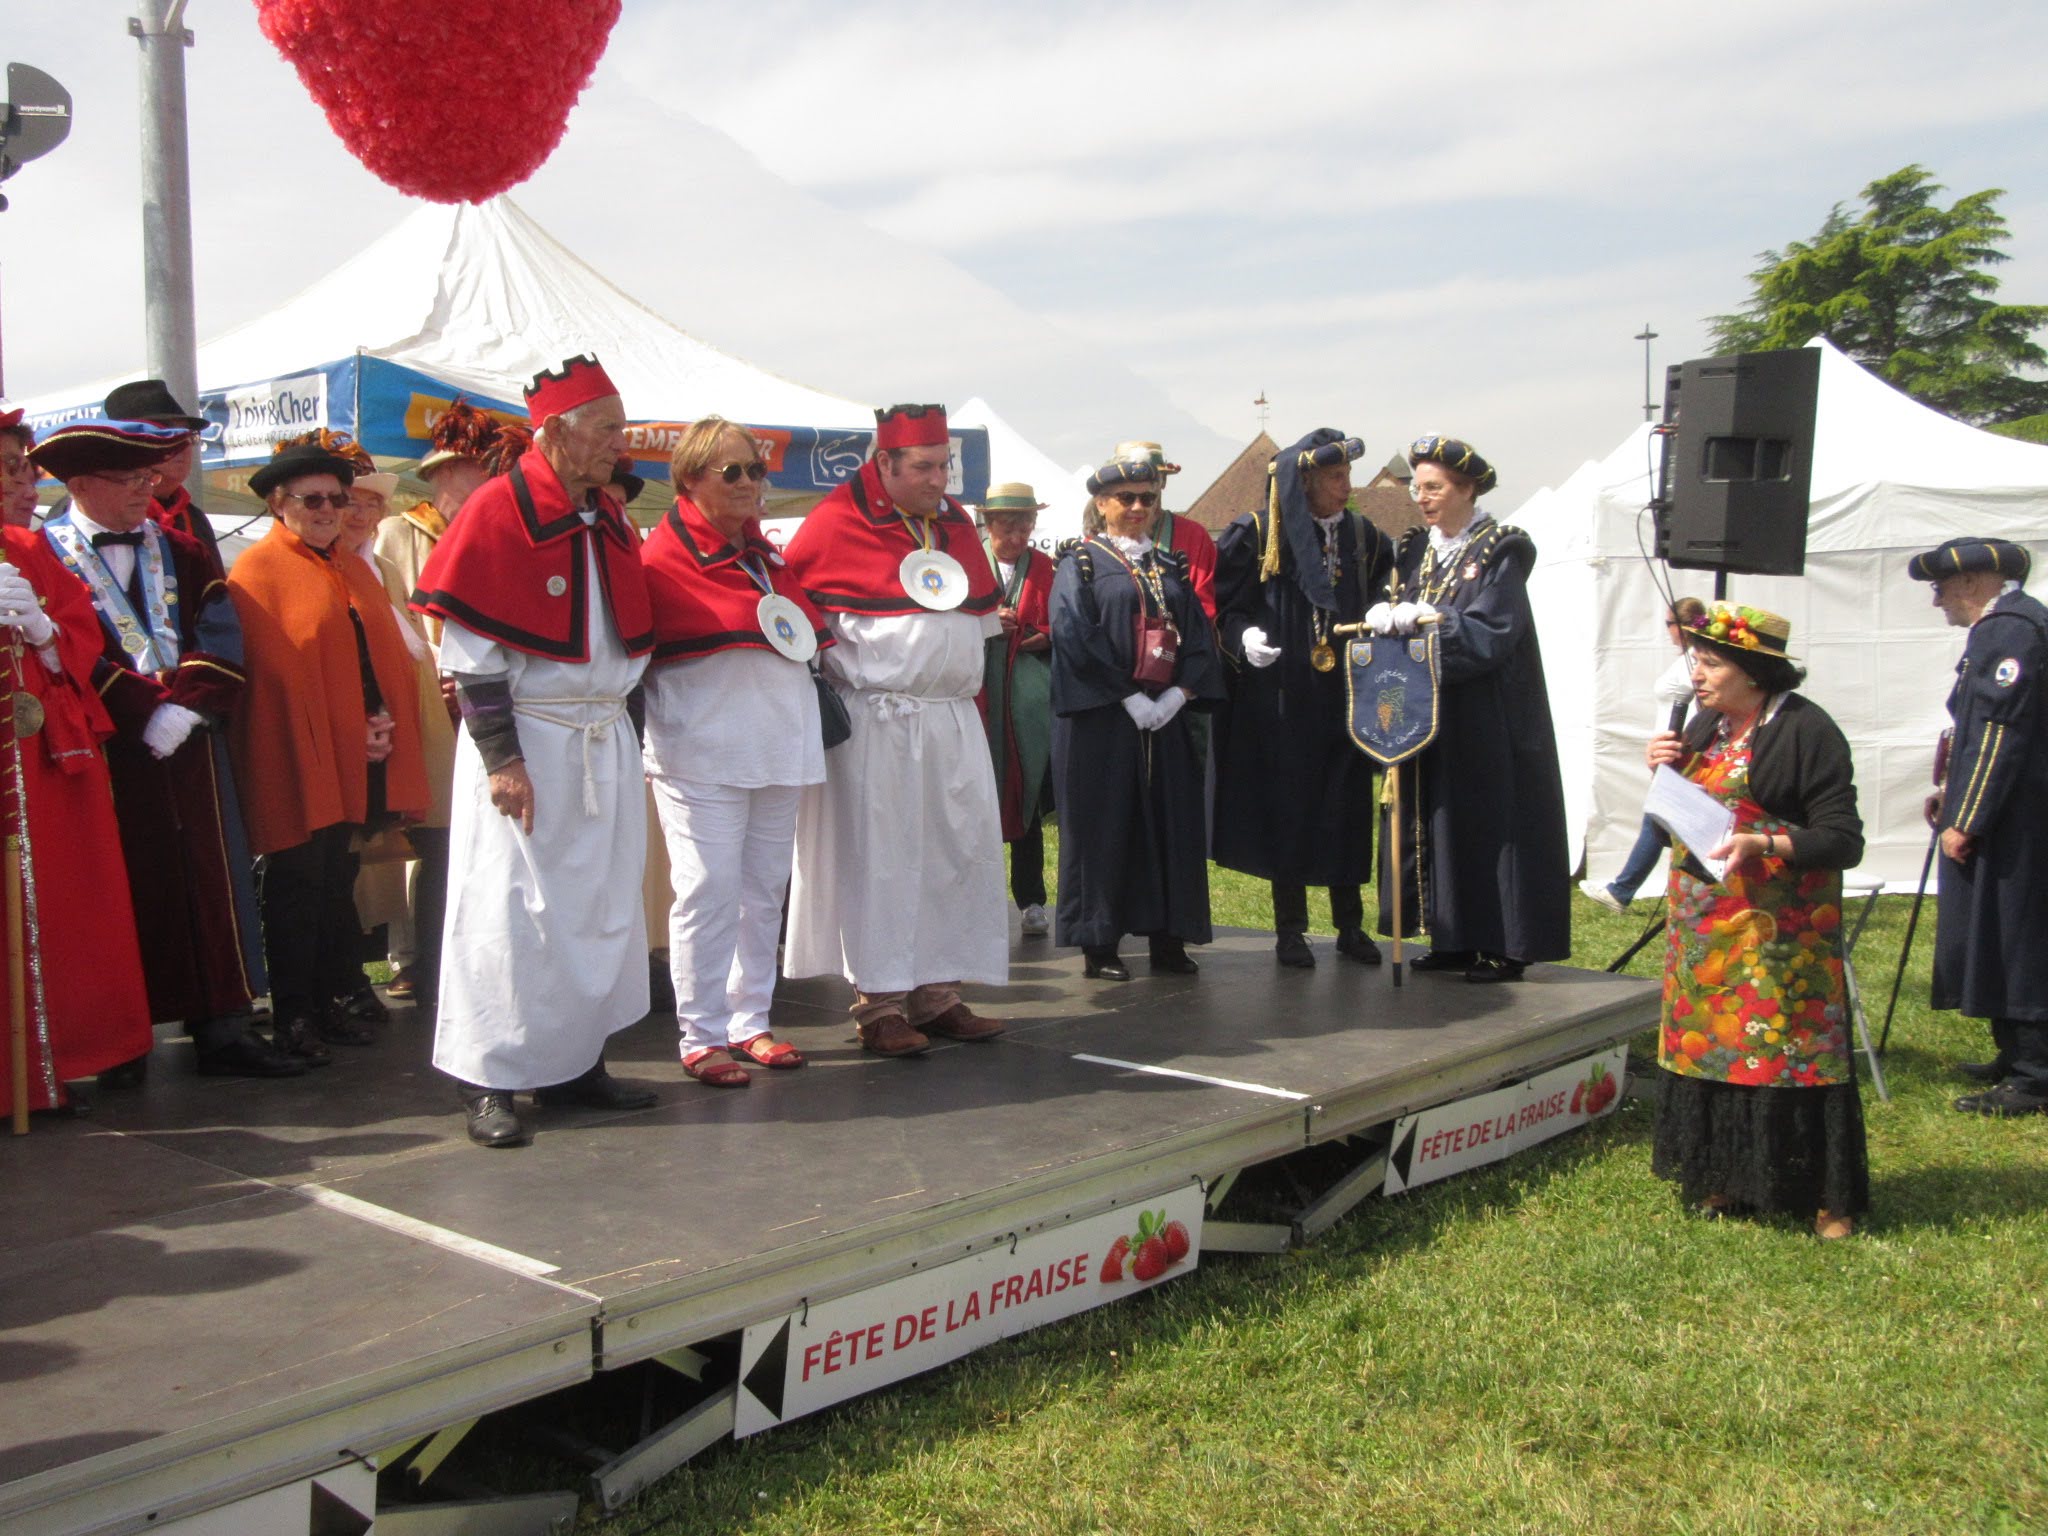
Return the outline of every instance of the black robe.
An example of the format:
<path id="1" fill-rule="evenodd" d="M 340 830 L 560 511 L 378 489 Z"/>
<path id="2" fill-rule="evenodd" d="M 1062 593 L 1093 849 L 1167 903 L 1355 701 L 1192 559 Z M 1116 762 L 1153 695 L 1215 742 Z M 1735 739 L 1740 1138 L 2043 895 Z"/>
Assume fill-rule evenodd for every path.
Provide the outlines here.
<path id="1" fill-rule="evenodd" d="M 1341 664 L 1330 672 L 1316 672 L 1310 660 L 1317 609 L 1293 577 L 1294 551 L 1283 543 L 1279 573 L 1263 584 L 1258 576 L 1268 510 L 1238 517 L 1218 539 L 1216 586 L 1219 643 L 1230 664 L 1228 709 L 1219 713 L 1214 831 L 1217 864 L 1272 881 L 1322 887 L 1363 885 L 1373 877 L 1374 765 L 1349 739 L 1341 637 L 1330 637 Z M 1330 623 L 1356 623 L 1371 604 L 1385 599 L 1395 551 L 1387 536 L 1362 516 L 1346 512 L 1339 525 L 1335 613 L 1325 614 Z M 1260 627 L 1282 654 L 1271 666 L 1256 670 L 1243 662 L 1243 631 Z"/>
<path id="2" fill-rule="evenodd" d="M 1195 595 L 1183 553 L 1152 551 L 1171 616 L 1182 638 L 1173 682 L 1193 696 L 1169 724 L 1156 732 L 1140 732 L 1120 702 L 1139 688 L 1131 679 L 1139 587 L 1111 553 L 1090 540 L 1062 557 L 1055 574 L 1051 603 L 1054 795 L 1060 819 L 1057 943 L 1112 950 L 1124 933 L 1167 936 L 1199 944 L 1211 940 L 1204 829 L 1204 781 L 1190 716 L 1224 696 L 1212 628 Z"/>
<path id="3" fill-rule="evenodd" d="M 2048 686 L 2048 608 L 2022 591 L 1998 597 L 1995 607 L 1972 626 L 1948 702 L 1955 732 L 1940 823 L 1975 837 L 1975 851 L 1963 864 L 1939 855 L 1938 915 L 1931 1004 L 1981 1018 L 2048 1023 L 2048 737 L 2043 737 L 2044 686 Z"/>
<path id="4" fill-rule="evenodd" d="M 1570 869 L 1561 779 L 1540 653 L 1525 583 L 1537 551 L 1526 533 L 1481 514 L 1454 565 L 1423 592 L 1422 568 L 1429 545 L 1425 528 L 1410 529 L 1397 551 L 1404 600 L 1428 600 L 1439 610 L 1440 726 L 1436 741 L 1402 770 L 1403 931 L 1426 930 L 1435 949 L 1478 951 L 1524 961 L 1562 960 L 1570 951 Z M 1381 880 L 1381 933 L 1392 933 L 1390 882 Z"/>

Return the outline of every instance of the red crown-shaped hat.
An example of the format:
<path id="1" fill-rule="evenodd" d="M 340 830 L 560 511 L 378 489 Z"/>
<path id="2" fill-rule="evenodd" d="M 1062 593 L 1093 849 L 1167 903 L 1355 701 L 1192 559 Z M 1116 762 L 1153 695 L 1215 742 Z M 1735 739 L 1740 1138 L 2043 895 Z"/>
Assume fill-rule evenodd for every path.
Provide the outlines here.
<path id="1" fill-rule="evenodd" d="M 537 426 L 580 405 L 619 393 L 601 365 L 590 353 L 565 360 L 557 369 L 538 373 L 526 387 L 525 396 L 531 421 Z"/>
<path id="2" fill-rule="evenodd" d="M 943 404 L 905 405 L 900 404 L 877 410 L 876 446 L 878 450 L 892 450 L 918 446 L 945 446 L 949 440 L 946 413 Z"/>

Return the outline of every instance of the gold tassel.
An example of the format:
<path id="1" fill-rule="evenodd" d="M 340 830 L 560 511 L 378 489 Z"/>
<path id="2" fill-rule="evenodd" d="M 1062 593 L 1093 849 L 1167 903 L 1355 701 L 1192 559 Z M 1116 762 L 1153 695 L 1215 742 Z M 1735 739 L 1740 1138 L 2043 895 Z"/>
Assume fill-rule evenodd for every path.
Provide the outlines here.
<path id="1" fill-rule="evenodd" d="M 1277 476 L 1269 473 L 1268 523 L 1265 546 L 1259 569 L 1259 580 L 1264 584 L 1278 574 L 1281 561 L 1280 538 L 1281 513 L 1277 487 Z"/>

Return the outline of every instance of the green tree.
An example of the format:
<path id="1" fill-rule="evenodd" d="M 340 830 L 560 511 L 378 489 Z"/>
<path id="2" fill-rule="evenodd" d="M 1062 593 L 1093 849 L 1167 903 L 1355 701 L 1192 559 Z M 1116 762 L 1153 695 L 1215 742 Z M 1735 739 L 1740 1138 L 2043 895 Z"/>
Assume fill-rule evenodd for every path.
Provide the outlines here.
<path id="1" fill-rule="evenodd" d="M 1978 191 L 1943 209 L 1934 199 L 1945 190 L 1921 165 L 1910 165 L 1865 187 L 1859 213 L 1836 204 L 1814 237 L 1763 254 L 1751 276 L 1752 298 L 1743 311 L 1710 318 L 1710 333 L 1718 349 L 1730 352 L 1795 347 L 1822 336 L 1900 389 L 1964 421 L 1983 425 L 2048 411 L 2048 384 L 2037 376 L 2048 356 L 2032 337 L 2048 323 L 2048 306 L 1999 304 L 1991 268 L 2005 261 L 2006 221 L 1996 208 L 2003 189 Z"/>

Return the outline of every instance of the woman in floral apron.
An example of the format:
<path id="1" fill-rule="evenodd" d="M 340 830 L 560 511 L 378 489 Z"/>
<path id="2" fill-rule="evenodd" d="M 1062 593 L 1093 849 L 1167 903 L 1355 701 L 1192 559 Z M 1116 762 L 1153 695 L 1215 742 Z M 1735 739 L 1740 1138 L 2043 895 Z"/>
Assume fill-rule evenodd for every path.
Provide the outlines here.
<path id="1" fill-rule="evenodd" d="M 1845 1237 L 1868 1205 L 1865 1139 L 1852 1060 L 1842 944 L 1841 871 L 1861 861 L 1863 844 L 1848 743 L 1825 711 L 1795 691 L 1805 672 L 1788 657 L 1789 623 L 1764 609 L 1715 605 L 1695 621 L 1687 638 L 1701 710 L 1684 732 L 1655 736 L 1646 754 L 1650 767 L 1671 766 L 1735 812 L 1734 831 L 1706 856 L 1728 862 L 1718 882 L 1680 842 L 1672 848 L 1653 1172 L 1679 1184 L 1686 1200 L 1712 1212 L 1740 1210 L 1810 1214 L 1821 1238 Z"/>

